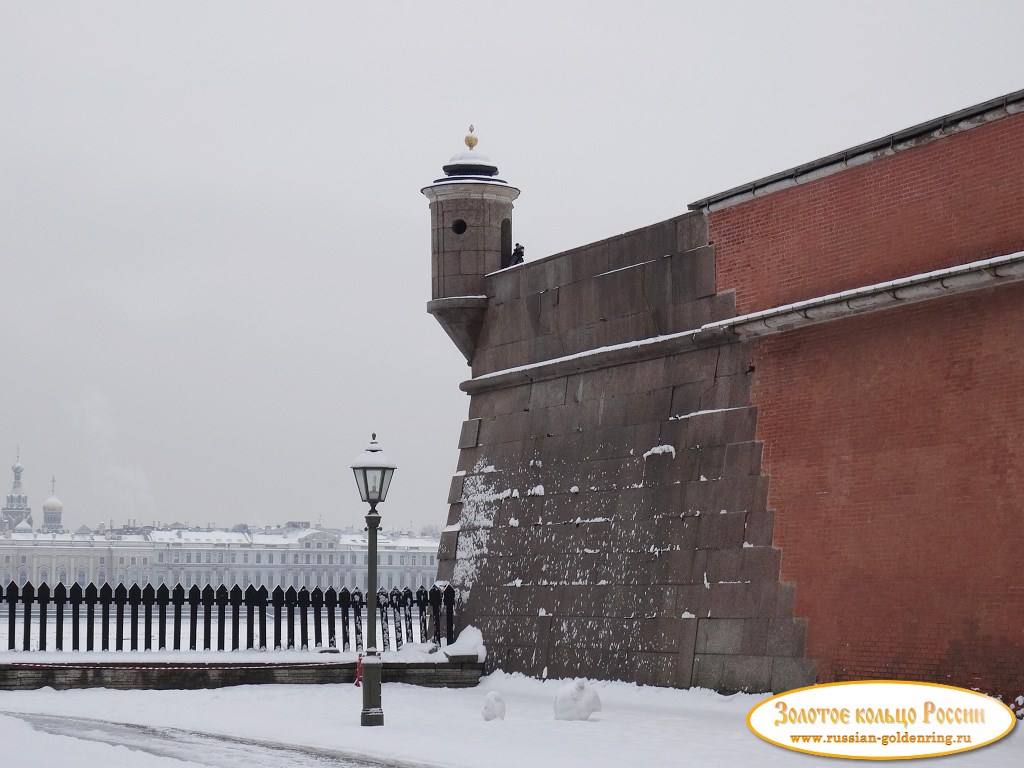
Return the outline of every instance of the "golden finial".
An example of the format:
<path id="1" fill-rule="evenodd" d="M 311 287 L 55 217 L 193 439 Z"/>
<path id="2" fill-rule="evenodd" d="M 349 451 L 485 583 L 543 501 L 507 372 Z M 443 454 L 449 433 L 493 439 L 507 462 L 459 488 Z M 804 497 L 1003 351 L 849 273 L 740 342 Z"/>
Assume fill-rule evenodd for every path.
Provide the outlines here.
<path id="1" fill-rule="evenodd" d="M 469 127 L 469 134 L 466 135 L 465 139 L 465 143 L 470 150 L 474 149 L 478 142 L 478 138 L 472 134 L 475 130 L 472 124 Z"/>

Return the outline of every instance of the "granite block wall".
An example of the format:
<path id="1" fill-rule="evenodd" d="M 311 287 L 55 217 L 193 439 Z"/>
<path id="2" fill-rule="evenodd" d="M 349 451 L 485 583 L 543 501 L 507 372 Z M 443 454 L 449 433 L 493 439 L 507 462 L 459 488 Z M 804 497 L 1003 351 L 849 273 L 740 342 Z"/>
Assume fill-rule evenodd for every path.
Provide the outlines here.
<path id="1" fill-rule="evenodd" d="M 584 675 L 662 685 L 756 691 L 779 690 L 813 682 L 816 668 L 804 655 L 806 622 L 793 617 L 794 585 L 780 581 L 780 551 L 772 547 L 770 514 L 766 507 L 768 480 L 760 471 L 762 447 L 755 439 L 757 412 L 750 404 L 749 347 L 738 343 L 619 364 L 553 367 L 524 384 L 499 384 L 474 393 L 460 437 L 460 462 L 450 488 L 448 527 L 442 535 L 439 576 L 455 583 L 463 601 L 462 620 L 484 630 L 491 667 L 549 677 Z M 689 329 L 733 314 L 733 295 L 714 292 L 714 251 L 706 241 L 703 215 L 692 214 L 488 278 L 492 300 L 472 369 L 479 375 Z"/>

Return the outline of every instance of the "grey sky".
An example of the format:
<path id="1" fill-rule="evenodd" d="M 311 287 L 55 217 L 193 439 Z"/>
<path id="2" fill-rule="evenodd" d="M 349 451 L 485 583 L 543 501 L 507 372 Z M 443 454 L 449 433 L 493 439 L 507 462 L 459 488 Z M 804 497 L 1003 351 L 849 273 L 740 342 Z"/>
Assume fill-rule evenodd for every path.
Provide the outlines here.
<path id="1" fill-rule="evenodd" d="M 460 425 L 469 403 L 457 387 L 469 368 L 424 307 L 429 297 L 429 212 L 419 189 L 437 177 L 471 123 L 504 178 L 521 189 L 514 226 L 529 260 L 673 216 L 689 201 L 1024 86 L 1024 5 L 1018 2 L 742 3 L 262 3 L 12 2 L 0 1 L 0 490 L 6 491 L 18 442 L 37 523 L 54 473 L 70 527 L 102 520 L 264 522 L 303 519 L 347 526 L 363 513 L 348 466 L 375 430 L 399 466 L 384 513 L 385 528 L 443 522 Z"/>

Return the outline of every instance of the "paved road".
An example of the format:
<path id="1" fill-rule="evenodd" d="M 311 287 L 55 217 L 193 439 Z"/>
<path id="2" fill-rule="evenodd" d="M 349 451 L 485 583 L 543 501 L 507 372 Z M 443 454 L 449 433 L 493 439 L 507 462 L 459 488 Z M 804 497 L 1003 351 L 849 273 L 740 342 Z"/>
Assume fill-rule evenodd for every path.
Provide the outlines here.
<path id="1" fill-rule="evenodd" d="M 210 766 L 214 768 L 351 768 L 416 768 L 414 763 L 383 763 L 331 750 L 284 745 L 272 742 L 233 738 L 174 728 L 124 724 L 101 720 L 50 715 L 3 712 L 4 716 L 20 719 L 39 732 L 128 748 L 193 765 Z"/>

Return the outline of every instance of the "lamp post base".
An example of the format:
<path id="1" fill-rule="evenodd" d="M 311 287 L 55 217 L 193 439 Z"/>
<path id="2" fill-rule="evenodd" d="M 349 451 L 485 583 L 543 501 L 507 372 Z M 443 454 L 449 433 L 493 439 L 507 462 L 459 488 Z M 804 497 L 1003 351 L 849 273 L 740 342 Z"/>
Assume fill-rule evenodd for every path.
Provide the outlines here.
<path id="1" fill-rule="evenodd" d="M 370 710 L 365 709 L 361 711 L 361 726 L 384 726 L 384 715 L 382 709 L 379 708 L 369 709 Z"/>
<path id="2" fill-rule="evenodd" d="M 361 726 L 384 726 L 384 715 L 381 705 L 381 660 L 375 649 L 368 649 L 363 661 L 363 678 L 362 685 L 363 691 L 363 707 L 361 711 Z"/>

